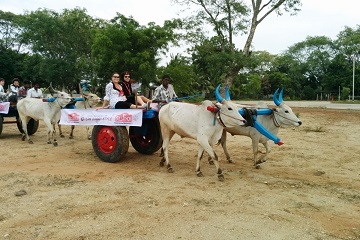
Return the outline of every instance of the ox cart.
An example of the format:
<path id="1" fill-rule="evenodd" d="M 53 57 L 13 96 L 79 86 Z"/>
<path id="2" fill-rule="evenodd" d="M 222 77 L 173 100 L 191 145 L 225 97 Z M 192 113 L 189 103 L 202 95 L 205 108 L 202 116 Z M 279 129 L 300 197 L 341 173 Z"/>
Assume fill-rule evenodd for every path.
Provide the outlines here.
<path id="1" fill-rule="evenodd" d="M 4 102 L 0 103 L 0 136 L 1 134 L 3 129 L 3 125 L 5 124 L 9 124 L 16 123 L 19 131 L 22 133 L 24 132 L 22 127 L 21 120 L 20 120 L 16 105 L 12 103 L 8 102 Z M 39 126 L 39 122 L 38 120 L 30 119 L 30 120 L 27 125 L 27 130 L 29 135 L 32 135 L 37 132 Z M 8 120 L 5 119 L 10 119 Z"/>
<path id="2" fill-rule="evenodd" d="M 121 161 L 128 151 L 130 143 L 136 151 L 142 154 L 150 155 L 159 150 L 162 146 L 162 140 L 158 115 L 159 114 L 158 103 L 152 103 L 150 110 L 140 109 L 102 109 L 98 110 L 90 109 L 85 110 L 69 109 L 65 109 L 61 110 L 61 115 L 60 124 L 67 125 L 75 124 L 82 125 L 94 125 L 92 132 L 92 143 L 93 149 L 97 156 L 103 161 L 113 163 Z M 142 124 L 131 124 L 135 118 L 137 122 Z M 106 123 L 99 119 L 111 120 Z M 112 116 L 106 115 L 105 114 L 112 114 Z M 116 124 L 111 124 L 117 122 Z"/>

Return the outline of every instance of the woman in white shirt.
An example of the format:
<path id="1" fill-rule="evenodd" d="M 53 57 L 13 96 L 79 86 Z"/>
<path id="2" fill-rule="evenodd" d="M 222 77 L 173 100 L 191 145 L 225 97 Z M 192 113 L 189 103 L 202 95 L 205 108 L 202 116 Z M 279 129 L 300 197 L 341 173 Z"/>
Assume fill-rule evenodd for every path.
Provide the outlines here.
<path id="1" fill-rule="evenodd" d="M 102 108 L 104 108 L 109 104 L 110 109 L 111 108 L 122 109 L 127 109 L 132 108 L 130 109 L 140 108 L 144 108 L 144 106 L 138 105 L 138 106 L 132 103 L 127 99 L 121 86 L 119 83 L 120 79 L 120 74 L 116 72 L 115 71 L 112 75 L 112 81 L 106 85 L 105 90 L 105 95 Z"/>

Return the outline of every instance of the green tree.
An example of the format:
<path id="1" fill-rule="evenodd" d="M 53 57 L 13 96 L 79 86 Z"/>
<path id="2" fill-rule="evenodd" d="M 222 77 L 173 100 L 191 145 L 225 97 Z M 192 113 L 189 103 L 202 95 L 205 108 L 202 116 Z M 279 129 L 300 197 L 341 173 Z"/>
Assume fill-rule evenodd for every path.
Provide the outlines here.
<path id="1" fill-rule="evenodd" d="M 130 71 L 133 78 L 141 82 L 144 86 L 148 86 L 150 82 L 153 82 L 157 79 L 156 74 L 156 69 L 160 59 L 158 56 L 162 50 L 167 49 L 169 42 L 174 41 L 176 35 L 174 34 L 173 29 L 176 25 L 176 21 L 166 21 L 163 27 L 150 23 L 146 26 L 142 26 L 132 18 L 128 18 L 118 13 L 116 17 L 109 22 L 105 23 L 103 27 L 97 30 L 93 46 L 92 51 L 97 68 L 98 76 L 101 80 L 96 84 L 104 86 L 106 80 L 109 79 L 111 72 L 116 71 L 120 72 L 125 71 Z"/>
<path id="2" fill-rule="evenodd" d="M 188 32 L 187 37 L 192 42 L 201 43 L 206 36 L 205 30 L 212 29 L 214 34 L 218 39 L 221 51 L 226 52 L 228 45 L 230 48 L 229 59 L 232 60 L 225 63 L 227 67 L 225 72 L 224 81 L 230 87 L 242 68 L 246 67 L 246 62 L 241 56 L 246 58 L 250 56 L 252 42 L 257 28 L 261 22 L 265 20 L 267 16 L 274 12 L 280 15 L 284 12 L 290 12 L 294 14 L 299 11 L 299 7 L 301 4 L 300 0 L 272 0 L 264 2 L 260 0 L 254 1 L 218 0 L 175 0 L 175 2 L 183 5 L 189 9 L 193 6 L 196 6 L 195 14 L 184 19 L 184 27 Z M 247 34 L 247 39 L 242 49 L 237 48 L 233 37 L 239 34 Z M 194 41 L 194 37 L 196 38 L 201 41 Z"/>
<path id="3" fill-rule="evenodd" d="M 74 89 L 78 86 L 79 80 L 88 74 L 93 72 L 93 64 L 91 56 L 91 49 L 93 38 L 93 31 L 97 25 L 97 21 L 85 13 L 87 10 L 76 8 L 72 10 L 65 9 L 60 13 L 51 10 L 41 9 L 31 12 L 27 12 L 20 23 L 23 30 L 22 36 L 22 40 L 28 47 L 31 51 L 28 52 L 29 55 L 37 55 L 34 68 L 37 69 L 37 74 L 28 77 L 32 80 L 41 80 L 48 83 L 52 82 L 54 86 L 61 88 L 63 83 L 66 88 Z"/>

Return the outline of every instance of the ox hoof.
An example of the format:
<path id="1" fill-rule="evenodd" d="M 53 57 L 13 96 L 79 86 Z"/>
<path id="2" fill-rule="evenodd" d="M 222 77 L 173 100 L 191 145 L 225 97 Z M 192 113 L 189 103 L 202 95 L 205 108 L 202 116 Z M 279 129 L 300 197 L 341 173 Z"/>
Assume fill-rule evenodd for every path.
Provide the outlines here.
<path id="1" fill-rule="evenodd" d="M 73 136 L 69 136 L 69 139 L 73 139 Z"/>
<path id="2" fill-rule="evenodd" d="M 203 177 L 203 173 L 202 172 L 198 172 L 196 173 L 197 177 Z"/>
<path id="3" fill-rule="evenodd" d="M 219 182 L 220 181 L 224 181 L 224 175 L 223 174 L 219 174 L 218 177 Z"/>
<path id="4" fill-rule="evenodd" d="M 91 140 L 91 137 L 89 136 L 86 138 L 89 140 Z"/>
<path id="5" fill-rule="evenodd" d="M 62 138 L 66 137 L 62 134 L 59 136 Z"/>
<path id="6" fill-rule="evenodd" d="M 172 168 L 173 167 L 170 167 L 166 170 L 168 170 L 168 173 L 173 173 L 174 172 Z"/>
<path id="7" fill-rule="evenodd" d="M 29 140 L 28 141 L 29 144 L 33 144 L 33 141 Z"/>
<path id="8" fill-rule="evenodd" d="M 230 163 L 234 164 L 236 162 L 230 159 L 228 159 L 228 163 Z"/>
<path id="9" fill-rule="evenodd" d="M 210 165 L 214 165 L 214 161 L 212 160 L 210 160 L 208 161 Z"/>
<path id="10" fill-rule="evenodd" d="M 53 146 L 58 146 L 58 144 L 55 140 L 53 143 Z"/>
<path id="11" fill-rule="evenodd" d="M 26 141 L 24 140 L 26 139 L 24 135 L 22 138 L 22 141 Z"/>
<path id="12" fill-rule="evenodd" d="M 51 144 L 52 142 L 51 141 L 47 141 L 47 144 Z"/>
<path id="13" fill-rule="evenodd" d="M 255 167 L 257 169 L 261 169 L 261 165 L 260 164 L 256 164 Z"/>

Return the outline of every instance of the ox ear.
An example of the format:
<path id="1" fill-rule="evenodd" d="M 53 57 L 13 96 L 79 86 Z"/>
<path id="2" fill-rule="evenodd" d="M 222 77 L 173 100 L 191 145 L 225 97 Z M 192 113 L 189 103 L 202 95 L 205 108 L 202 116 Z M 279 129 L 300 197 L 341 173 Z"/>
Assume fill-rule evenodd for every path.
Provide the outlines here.
<path id="1" fill-rule="evenodd" d="M 282 93 L 283 95 L 283 88 L 281 91 L 279 95 L 279 98 L 277 98 L 278 93 L 279 89 L 279 87 L 275 92 L 273 96 L 273 100 L 277 107 L 278 106 L 283 102 Z"/>
<path id="2" fill-rule="evenodd" d="M 221 97 L 221 96 L 219 92 L 219 90 L 221 86 L 221 84 L 219 84 L 216 89 L 215 91 L 215 95 L 218 102 L 221 103 L 225 100 Z"/>
<path id="3" fill-rule="evenodd" d="M 225 88 L 226 93 L 225 98 L 226 101 L 230 101 L 230 97 L 229 88 L 227 85 Z"/>

